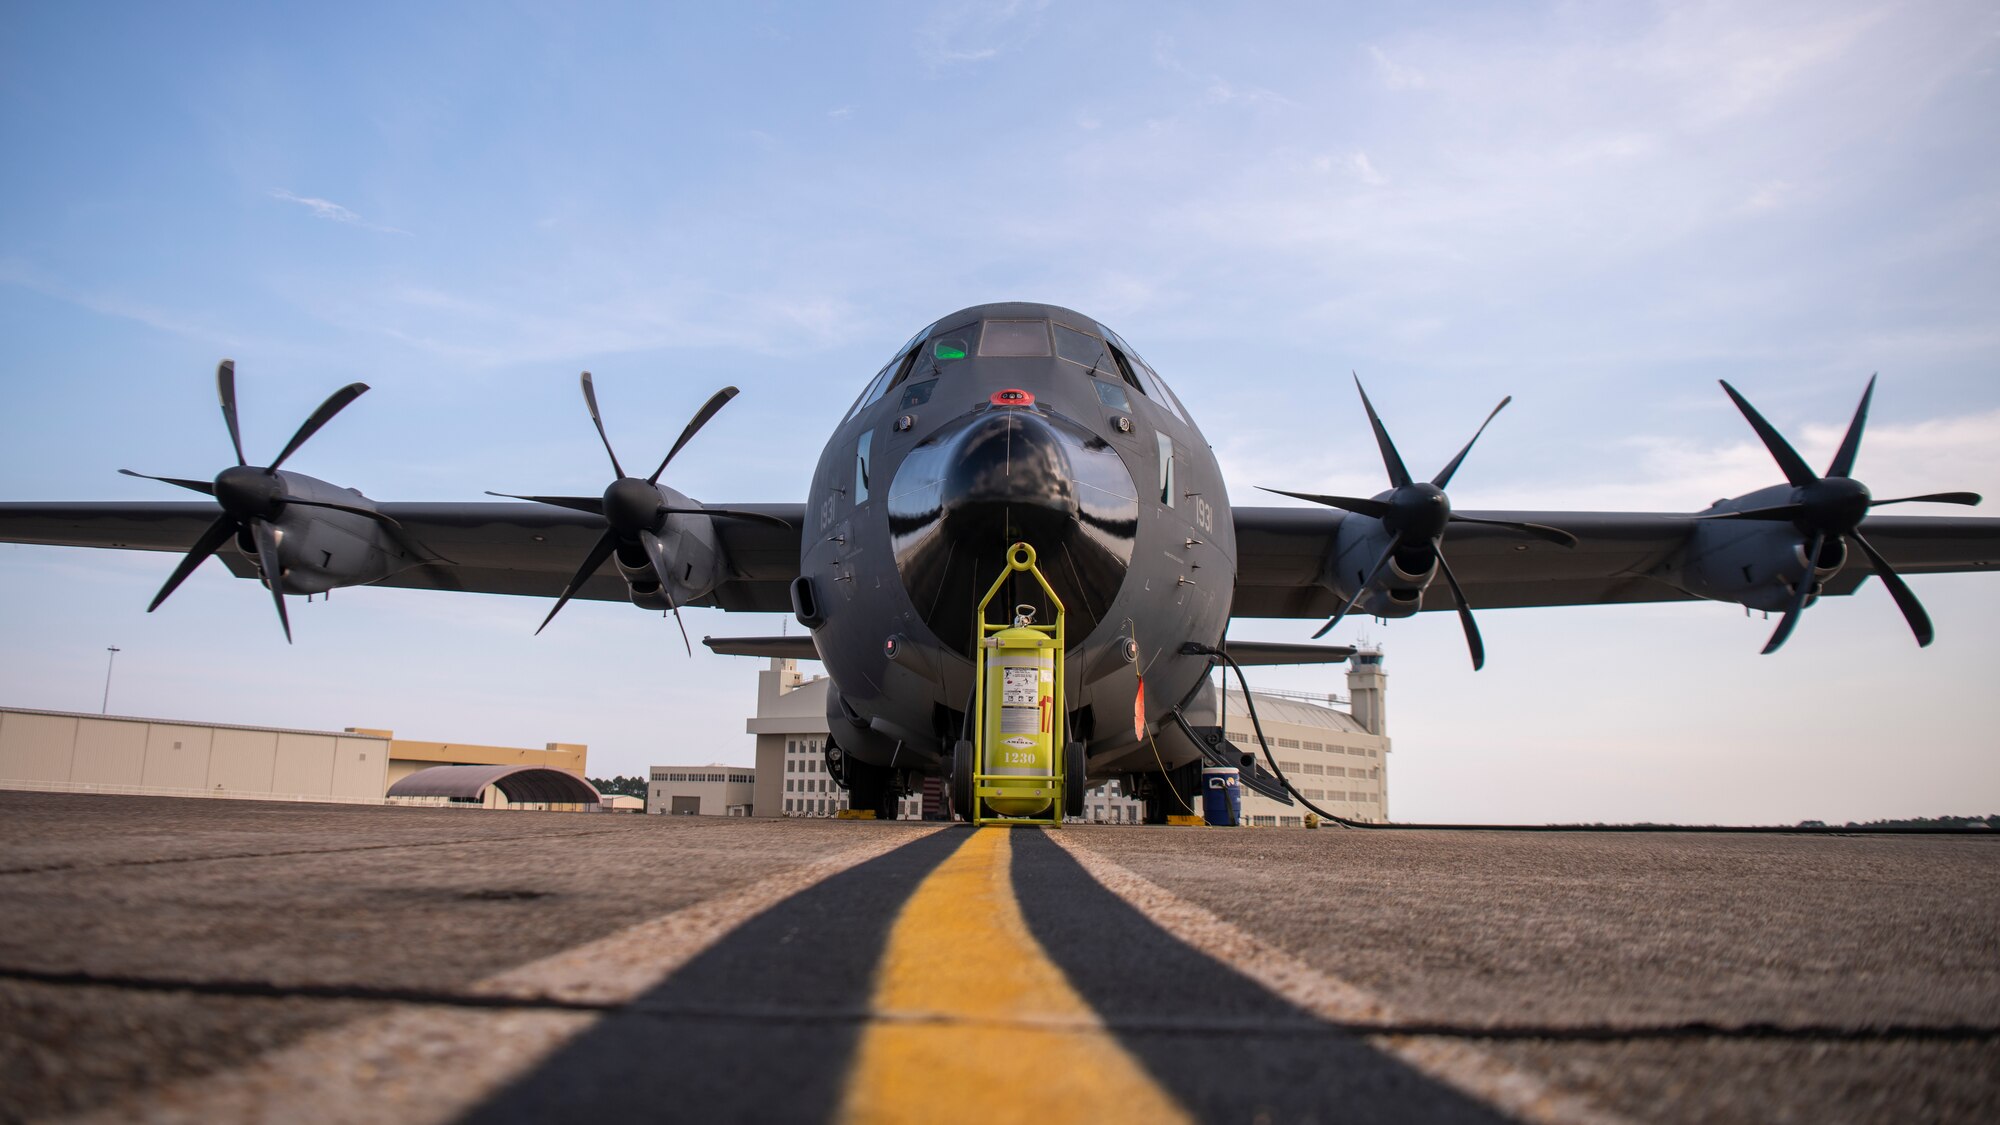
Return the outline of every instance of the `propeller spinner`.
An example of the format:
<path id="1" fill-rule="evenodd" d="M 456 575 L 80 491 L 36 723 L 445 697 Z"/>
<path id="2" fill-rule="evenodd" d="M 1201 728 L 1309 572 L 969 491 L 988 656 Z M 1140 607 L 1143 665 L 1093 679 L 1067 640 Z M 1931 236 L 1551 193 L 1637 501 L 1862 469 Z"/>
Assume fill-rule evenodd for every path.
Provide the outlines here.
<path id="1" fill-rule="evenodd" d="M 244 453 L 238 418 L 233 360 L 223 359 L 217 368 L 217 386 L 221 409 L 238 463 L 219 472 L 212 482 L 148 475 L 123 468 L 124 475 L 159 481 L 212 496 L 224 511 L 198 538 L 149 605 L 148 612 L 156 610 L 198 566 L 235 535 L 246 534 L 254 546 L 259 568 L 270 591 L 288 643 L 292 640 L 282 587 L 282 573 L 276 531 L 272 524 L 288 504 L 324 508 L 362 516 L 395 529 L 400 525 L 384 514 L 359 507 L 290 495 L 279 467 L 315 433 L 370 387 L 358 382 L 347 385 L 328 397 L 302 424 L 269 467 L 249 466 Z"/>
<path id="2" fill-rule="evenodd" d="M 1358 604 L 1399 551 L 1420 550 L 1431 553 L 1451 590 L 1475 670 L 1484 666 L 1483 642 L 1463 592 L 1441 548 L 1447 526 L 1457 523 L 1502 527 L 1539 537 L 1566 547 L 1576 547 L 1576 537 L 1558 529 L 1537 524 L 1462 516 L 1453 512 L 1445 488 L 1492 419 L 1511 402 L 1511 396 L 1502 399 L 1459 453 L 1429 483 L 1413 479 L 1356 375 L 1355 383 L 1372 426 L 1392 488 L 1376 498 L 1334 496 L 1269 489 L 1264 490 L 1329 506 L 1378 520 L 1390 537 L 1390 542 L 1346 604 L 1313 635 L 1323 637 Z"/>
<path id="3" fill-rule="evenodd" d="M 1885 558 L 1860 532 L 1860 525 L 1871 508 L 1892 504 L 1919 502 L 1978 505 L 1982 497 L 1972 492 L 1948 492 L 1881 500 L 1874 499 L 1866 486 L 1851 476 L 1877 377 L 1872 374 L 1848 429 L 1824 477 L 1816 474 L 1778 431 L 1726 380 L 1720 384 L 1752 426 L 1794 489 L 1792 502 L 1781 505 L 1722 513 L 1702 518 L 1790 521 L 1808 540 L 1804 555 L 1809 568 L 1796 585 L 1793 600 L 1762 652 L 1771 654 L 1787 641 L 1812 594 L 1811 568 L 1817 566 L 1829 541 L 1847 541 L 1859 547 L 1894 599 L 1921 647 L 1935 639 L 1932 624 L 1921 603 Z"/>

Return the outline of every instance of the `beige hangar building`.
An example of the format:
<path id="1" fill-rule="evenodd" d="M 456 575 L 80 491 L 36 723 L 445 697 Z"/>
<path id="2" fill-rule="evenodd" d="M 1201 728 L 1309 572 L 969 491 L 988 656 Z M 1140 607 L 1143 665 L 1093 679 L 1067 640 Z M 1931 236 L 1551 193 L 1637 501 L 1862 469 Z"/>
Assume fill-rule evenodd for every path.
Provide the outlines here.
<path id="1" fill-rule="evenodd" d="M 542 750 L 401 739 L 388 730 L 353 728 L 334 732 L 0 707 L 0 788 L 139 795 L 377 804 L 395 800 L 490 807 L 570 808 L 597 804 L 594 792 L 585 800 L 587 746 L 549 742 Z M 420 772 L 441 766 L 455 767 L 470 786 L 436 788 L 436 793 L 402 799 L 394 790 Z M 560 784 L 553 788 L 545 783 L 557 773 Z"/>

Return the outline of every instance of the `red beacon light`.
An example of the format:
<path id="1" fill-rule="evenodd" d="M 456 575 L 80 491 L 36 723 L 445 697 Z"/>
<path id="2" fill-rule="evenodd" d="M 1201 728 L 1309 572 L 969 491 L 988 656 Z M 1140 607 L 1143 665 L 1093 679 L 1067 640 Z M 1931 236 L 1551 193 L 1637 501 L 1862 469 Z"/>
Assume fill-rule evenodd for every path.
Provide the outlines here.
<path id="1" fill-rule="evenodd" d="M 995 406 L 1032 406 L 1035 400 L 1033 394 L 1022 389 L 1010 388 L 994 392 L 990 397 L 989 401 Z"/>

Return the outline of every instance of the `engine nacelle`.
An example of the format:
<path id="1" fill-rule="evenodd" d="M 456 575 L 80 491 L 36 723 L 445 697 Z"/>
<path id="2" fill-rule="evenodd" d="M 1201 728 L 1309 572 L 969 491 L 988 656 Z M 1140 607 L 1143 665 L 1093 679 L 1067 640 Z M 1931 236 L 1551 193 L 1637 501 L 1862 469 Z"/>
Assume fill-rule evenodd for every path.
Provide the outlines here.
<path id="1" fill-rule="evenodd" d="M 300 504 L 288 504 L 270 521 L 280 562 L 280 591 L 289 594 L 320 594 L 335 588 L 373 583 L 422 561 L 385 526 L 361 515 Z M 372 503 L 358 492 L 297 474 L 283 473 L 288 496 L 372 508 Z M 239 533 L 234 543 L 247 563 L 247 573 L 262 575 L 255 544 L 246 533 Z"/>
<path id="2" fill-rule="evenodd" d="M 1424 591 L 1438 573 L 1438 553 L 1427 544 L 1396 551 L 1357 604 L 1356 612 L 1375 617 L 1396 618 L 1413 615 L 1420 607 Z M 1376 520 L 1352 518 L 1342 521 L 1322 582 L 1344 603 L 1355 594 L 1393 538 Z"/>
<path id="3" fill-rule="evenodd" d="M 656 530 L 666 561 L 664 591 L 645 548 L 635 540 L 620 542 L 614 553 L 614 563 L 627 586 L 630 601 L 643 608 L 663 610 L 686 605 L 712 592 L 722 579 L 722 550 L 716 536 L 713 517 L 697 514 L 669 514 Z M 698 502 L 664 485 L 654 485 L 660 501 L 667 509 L 698 509 Z"/>
<path id="4" fill-rule="evenodd" d="M 633 604 L 642 608 L 664 611 L 670 608 L 662 591 L 662 587 L 643 548 L 636 544 L 620 544 L 613 556 L 615 567 L 627 585 L 628 595 Z"/>
<path id="5" fill-rule="evenodd" d="M 1798 582 L 1811 582 L 1815 599 L 1820 585 L 1837 574 L 1847 561 L 1846 544 L 1837 538 L 1824 542 L 1816 567 L 1808 563 L 1804 538 L 1792 524 L 1717 520 L 1698 525 L 1676 573 L 1676 584 L 1691 594 L 1708 599 L 1731 602 L 1767 612 L 1784 612 L 1792 606 Z"/>

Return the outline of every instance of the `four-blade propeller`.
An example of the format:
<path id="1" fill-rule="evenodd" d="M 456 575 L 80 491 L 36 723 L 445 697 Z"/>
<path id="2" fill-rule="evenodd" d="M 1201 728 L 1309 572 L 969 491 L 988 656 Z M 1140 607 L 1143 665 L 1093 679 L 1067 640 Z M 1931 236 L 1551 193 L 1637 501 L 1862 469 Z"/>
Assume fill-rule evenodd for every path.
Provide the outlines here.
<path id="1" fill-rule="evenodd" d="M 1879 551 L 1859 532 L 1860 525 L 1871 508 L 1892 504 L 1918 502 L 1978 505 L 1982 497 L 1971 492 L 1949 492 L 1882 500 L 1873 499 L 1867 487 L 1851 476 L 1876 381 L 1872 375 L 1848 429 L 1824 477 L 1815 474 L 1783 436 L 1726 380 L 1720 383 L 1775 459 L 1794 491 L 1792 501 L 1782 505 L 1720 513 L 1704 519 L 1742 519 L 1791 522 L 1808 540 L 1804 555 L 1809 566 L 1794 589 L 1794 598 L 1762 652 L 1768 654 L 1780 648 L 1791 634 L 1813 591 L 1813 571 L 1829 541 L 1848 541 L 1859 547 L 1891 594 L 1921 646 L 1928 646 L 1935 637 L 1930 619 L 1918 599 Z"/>
<path id="2" fill-rule="evenodd" d="M 212 482 L 156 476 L 123 469 L 122 474 L 159 481 L 212 496 L 224 511 L 199 537 L 149 605 L 151 613 L 204 561 L 235 535 L 245 535 L 254 547 L 259 567 L 270 590 L 288 642 L 292 640 L 282 587 L 282 571 L 276 532 L 272 524 L 287 504 L 345 511 L 396 528 L 394 519 L 377 512 L 336 502 L 300 498 L 289 494 L 279 467 L 328 421 L 370 388 L 358 382 L 347 385 L 328 397 L 304 422 L 269 467 L 249 466 L 244 454 L 238 419 L 233 360 L 223 359 L 217 368 L 217 385 L 222 413 L 238 462 L 221 471 Z"/>
<path id="3" fill-rule="evenodd" d="M 488 493 L 601 515 L 608 526 L 536 631 L 537 635 L 615 551 L 621 543 L 638 545 L 644 552 L 691 655 L 691 647 L 678 605 L 672 597 L 671 560 L 659 535 L 671 515 L 703 515 L 762 521 L 790 527 L 784 520 L 763 513 L 670 504 L 657 483 L 674 456 L 740 391 L 731 385 L 718 391 L 699 409 L 657 467 L 646 479 L 626 475 L 607 436 L 595 395 L 591 374 L 587 371 L 581 374 L 581 385 L 587 408 L 617 476 L 599 498 L 540 496 Z"/>
<path id="4" fill-rule="evenodd" d="M 1355 607 L 1399 552 L 1419 557 L 1423 564 L 1409 569 L 1426 571 L 1433 556 L 1454 597 L 1475 670 L 1484 666 L 1484 647 L 1467 600 L 1440 546 L 1448 525 L 1455 523 L 1497 526 L 1529 534 L 1566 547 L 1575 547 L 1577 539 L 1565 531 L 1537 524 L 1462 516 L 1453 512 L 1445 488 L 1489 423 L 1512 399 L 1504 397 L 1458 454 L 1430 482 L 1414 481 L 1356 375 L 1355 382 L 1372 427 L 1393 488 L 1377 498 L 1334 496 L 1269 489 L 1264 490 L 1325 505 L 1376 519 L 1390 535 L 1390 543 L 1359 582 L 1352 597 L 1313 636 L 1322 637 Z"/>

